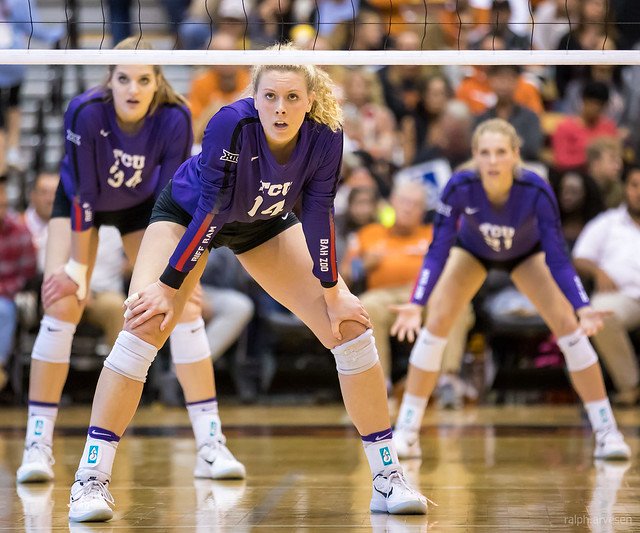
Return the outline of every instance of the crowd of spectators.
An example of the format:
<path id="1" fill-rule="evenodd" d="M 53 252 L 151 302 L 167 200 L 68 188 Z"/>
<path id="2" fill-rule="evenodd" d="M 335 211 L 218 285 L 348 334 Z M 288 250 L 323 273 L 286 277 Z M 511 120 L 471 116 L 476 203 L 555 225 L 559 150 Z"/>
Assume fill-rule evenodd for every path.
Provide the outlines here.
<path id="1" fill-rule="evenodd" d="M 344 108 L 345 147 L 342 183 L 336 201 L 336 234 L 341 269 L 347 280 L 360 292 L 373 318 L 380 288 L 395 296 L 405 294 L 412 277 L 404 271 L 428 248 L 435 197 L 452 172 L 470 159 L 473 126 L 486 119 L 500 116 L 513 124 L 522 139 L 522 162 L 549 179 L 557 195 L 563 231 L 569 248 L 582 241 L 584 227 L 610 216 L 627 224 L 626 230 L 638 238 L 640 227 L 637 208 L 620 207 L 637 200 L 637 165 L 640 154 L 640 66 L 453 66 L 389 65 L 377 67 L 328 67 Z M 590 50 L 640 49 L 640 34 L 633 22 L 640 24 L 640 3 L 635 0 L 386 0 L 222 0 L 207 3 L 187 0 L 162 0 L 177 47 L 214 50 L 259 49 L 278 42 L 293 41 L 301 49 L 334 50 L 520 50 L 527 49 Z M 213 66 L 194 70 L 189 95 L 197 145 L 209 119 L 220 107 L 244 95 L 250 74 L 244 66 Z M 638 400 L 637 356 L 628 337 L 627 351 L 611 364 L 605 359 L 621 402 L 634 403 Z M 582 260 L 581 274 L 594 279 L 596 295 L 621 290 L 614 259 L 601 264 L 579 244 L 577 257 L 590 261 L 587 268 Z M 135 31 L 131 0 L 110 0 L 108 13 L 114 42 Z M 640 325 L 637 294 L 633 293 L 634 306 L 625 307 L 625 315 L 610 321 L 596 346 L 604 352 L 616 336 L 606 329 L 630 331 Z M 403 180 L 418 181 L 426 193 L 412 193 L 413 200 L 424 198 L 418 219 L 404 227 L 409 202 L 399 197 Z M 10 92 L 0 87 L 0 175 L 6 171 L 6 124 L 11 112 Z M 400 245 L 393 240 L 408 236 L 417 241 L 403 248 L 412 261 L 402 261 L 402 271 L 389 274 L 384 250 Z M 385 334 L 390 318 L 385 315 L 375 337 L 389 378 L 392 355 Z M 236 305 L 242 326 L 251 320 L 254 306 L 243 298 L 224 292 Z M 221 287 L 204 291 L 206 300 L 213 303 L 210 316 L 236 306 L 216 303 L 222 294 Z M 24 221 L 43 225 L 47 218 L 32 195 L 32 205 Z M 457 333 L 464 338 L 473 321 L 471 311 Z M 38 178 L 31 193 L 37 197 L 47 178 Z M 462 353 L 454 356 L 450 372 L 458 372 Z M 34 249 L 41 249 L 42 230 L 34 233 Z M 241 290 L 236 276 L 223 290 Z M 210 325 L 212 343 L 220 326 Z M 60 37 L 54 32 L 43 36 L 50 40 Z M 15 291 L 5 293 L 0 298 L 12 298 Z M 224 339 L 225 350 L 234 340 Z M 626 369 L 616 372 L 618 363 Z"/>

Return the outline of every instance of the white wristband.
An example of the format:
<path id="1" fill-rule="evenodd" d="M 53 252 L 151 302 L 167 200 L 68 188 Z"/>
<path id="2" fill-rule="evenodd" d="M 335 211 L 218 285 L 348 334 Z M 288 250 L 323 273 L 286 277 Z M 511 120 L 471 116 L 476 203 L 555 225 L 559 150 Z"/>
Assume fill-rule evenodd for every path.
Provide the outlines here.
<path id="1" fill-rule="evenodd" d="M 78 286 L 76 293 L 78 300 L 84 300 L 87 293 L 87 276 L 88 266 L 80 263 L 71 258 L 70 258 L 64 267 L 65 272 Z"/>

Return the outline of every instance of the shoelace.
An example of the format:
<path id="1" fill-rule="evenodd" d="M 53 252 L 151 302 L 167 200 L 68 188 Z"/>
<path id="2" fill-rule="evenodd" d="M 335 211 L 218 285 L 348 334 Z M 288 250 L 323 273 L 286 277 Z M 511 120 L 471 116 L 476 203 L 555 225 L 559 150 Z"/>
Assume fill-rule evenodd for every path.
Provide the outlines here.
<path id="1" fill-rule="evenodd" d="M 113 497 L 110 493 L 105 484 L 97 480 L 88 480 L 90 481 L 83 482 L 81 486 L 82 487 L 76 497 L 71 496 L 73 501 L 77 501 L 81 498 L 86 496 L 94 498 L 96 497 L 100 497 L 107 501 L 110 505 L 116 505 Z"/>
<path id="2" fill-rule="evenodd" d="M 390 485 L 395 482 L 399 483 L 401 486 L 409 491 L 418 494 L 422 498 L 423 498 L 429 503 L 437 507 L 439 505 L 427 497 L 421 494 L 409 485 L 404 477 L 397 471 L 393 471 L 388 477 Z"/>
<path id="3" fill-rule="evenodd" d="M 54 465 L 55 463 L 50 447 L 37 443 L 33 443 L 28 447 L 27 452 L 27 457 L 30 461 L 34 459 L 39 459 L 41 455 L 44 455 L 50 465 Z"/>

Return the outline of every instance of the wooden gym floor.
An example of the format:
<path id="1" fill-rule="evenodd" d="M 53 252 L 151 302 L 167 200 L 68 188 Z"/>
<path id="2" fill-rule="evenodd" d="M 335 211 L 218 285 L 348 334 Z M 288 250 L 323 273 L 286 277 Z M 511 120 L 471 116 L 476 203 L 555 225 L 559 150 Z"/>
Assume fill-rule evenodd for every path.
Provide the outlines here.
<path id="1" fill-rule="evenodd" d="M 423 460 L 404 464 L 409 476 L 438 507 L 430 506 L 427 516 L 393 517 L 368 513 L 371 486 L 369 470 L 358 439 L 341 406 L 304 406 L 294 407 L 222 407 L 222 419 L 229 447 L 248 469 L 247 481 L 217 482 L 193 479 L 194 445 L 185 409 L 154 407 L 141 409 L 119 447 L 111 489 L 117 504 L 112 523 L 69 525 L 67 518 L 68 491 L 83 445 L 89 413 L 87 406 L 61 409 L 54 442 L 56 483 L 15 487 L 15 471 L 21 458 L 26 410 L 0 407 L 0 531 L 157 532 L 344 531 L 348 532 L 535 531 L 640 531 L 640 412 L 636 409 L 617 411 L 618 421 L 633 451 L 634 459 L 627 463 L 593 463 L 591 437 L 577 405 L 564 405 L 501 407 L 469 407 L 457 412 L 428 409 L 422 432 Z"/>

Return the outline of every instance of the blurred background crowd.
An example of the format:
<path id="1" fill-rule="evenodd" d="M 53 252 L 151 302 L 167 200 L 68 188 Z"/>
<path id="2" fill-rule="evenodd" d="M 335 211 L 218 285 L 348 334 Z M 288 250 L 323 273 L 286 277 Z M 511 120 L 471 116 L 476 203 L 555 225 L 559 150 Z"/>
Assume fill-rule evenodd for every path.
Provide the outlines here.
<path id="1" fill-rule="evenodd" d="M 522 163 L 547 178 L 556 193 L 564 238 L 596 302 L 615 312 L 595 340 L 618 405 L 635 405 L 640 395 L 637 351 L 640 317 L 640 219 L 640 66 L 461 66 L 382 65 L 378 67 L 328 67 L 345 110 L 343 176 L 336 200 L 336 236 L 340 272 L 369 310 L 390 393 L 400 389 L 410 347 L 388 336 L 394 316 L 388 306 L 406 301 L 432 237 L 431 221 L 438 193 L 454 171 L 471 159 L 471 131 L 480 121 L 498 116 L 512 123 L 522 139 Z M 290 40 L 302 49 L 331 50 L 637 50 L 640 55 L 640 3 L 636 0 L 249 0 L 139 0 L 64 2 L 70 24 L 59 24 L 61 2 L 53 0 L 0 0 L 0 49 L 40 46 L 80 48 L 106 47 L 140 31 L 158 48 L 229 50 L 261 48 Z M 0 64 L 0 387 L 3 401 L 23 401 L 26 365 L 40 311 L 38 294 L 48 221 L 58 180 L 57 169 L 63 146 L 61 113 L 71 96 L 104 79 L 104 67 L 29 67 Z M 207 328 L 219 371 L 228 373 L 228 393 L 250 402 L 267 393 L 330 399 L 338 392 L 332 360 L 299 322 L 251 282 L 230 253 L 220 250 L 212 254 L 203 282 Z M 452 332 L 437 393 L 441 407 L 461 407 L 465 402 L 543 399 L 555 401 L 572 398 L 558 347 L 528 301 L 501 275 L 493 272 L 474 304 Z M 131 265 L 126 265 L 118 233 L 103 227 L 90 304 L 74 346 L 73 367 L 79 373 L 98 369 L 121 325 L 121 306 Z M 246 94 L 249 68 L 228 65 L 199 68 L 187 66 L 165 69 L 169 81 L 189 99 L 197 146 L 210 117 L 223 106 Z M 148 398 L 178 403 L 178 390 L 166 357 L 148 383 Z M 69 380 L 67 395 L 90 395 L 94 386 Z M 629 249 L 608 249 L 616 232 L 624 236 Z"/>

